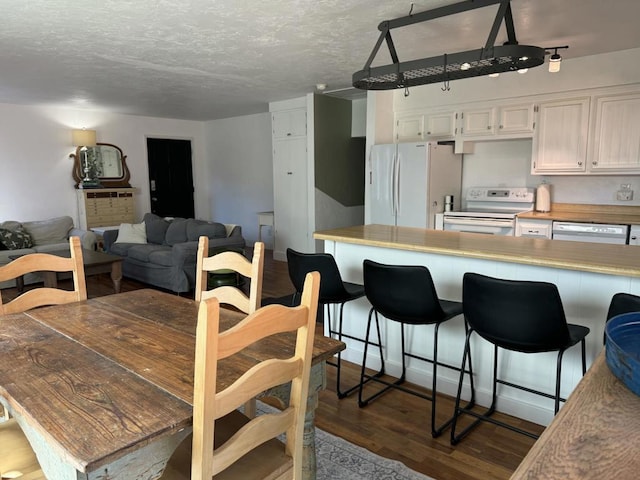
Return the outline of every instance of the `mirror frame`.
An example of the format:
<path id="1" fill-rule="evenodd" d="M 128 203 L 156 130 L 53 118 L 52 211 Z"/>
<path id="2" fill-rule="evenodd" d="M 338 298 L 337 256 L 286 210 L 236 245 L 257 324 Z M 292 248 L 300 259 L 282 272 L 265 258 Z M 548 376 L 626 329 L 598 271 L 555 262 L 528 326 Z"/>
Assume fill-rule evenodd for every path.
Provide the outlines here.
<path id="1" fill-rule="evenodd" d="M 109 146 L 115 148 L 120 154 L 122 166 L 122 176 L 118 177 L 100 177 L 98 178 L 103 188 L 132 188 L 129 183 L 130 173 L 126 163 L 126 155 L 124 155 L 122 150 L 117 145 L 106 143 L 96 143 L 96 146 Z M 73 179 L 76 183 L 76 188 L 79 188 L 84 177 L 84 171 L 81 159 L 82 159 L 81 153 L 80 151 L 82 147 L 78 146 L 75 153 L 70 154 L 70 157 L 74 159 L 74 164 L 72 172 Z M 96 148 L 94 147 L 86 147 L 89 148 Z"/>

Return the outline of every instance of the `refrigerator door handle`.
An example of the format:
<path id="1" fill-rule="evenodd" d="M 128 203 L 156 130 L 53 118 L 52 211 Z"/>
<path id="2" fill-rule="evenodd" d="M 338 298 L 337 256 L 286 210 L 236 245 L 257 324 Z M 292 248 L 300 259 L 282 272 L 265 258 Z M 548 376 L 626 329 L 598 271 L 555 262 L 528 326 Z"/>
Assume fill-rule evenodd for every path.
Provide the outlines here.
<path id="1" fill-rule="evenodd" d="M 395 204 L 395 215 L 397 216 L 400 211 L 400 187 L 401 189 L 400 181 L 401 171 L 400 173 L 401 167 L 401 162 L 398 154 L 396 160 L 395 184 L 395 196 L 394 200 Z"/>

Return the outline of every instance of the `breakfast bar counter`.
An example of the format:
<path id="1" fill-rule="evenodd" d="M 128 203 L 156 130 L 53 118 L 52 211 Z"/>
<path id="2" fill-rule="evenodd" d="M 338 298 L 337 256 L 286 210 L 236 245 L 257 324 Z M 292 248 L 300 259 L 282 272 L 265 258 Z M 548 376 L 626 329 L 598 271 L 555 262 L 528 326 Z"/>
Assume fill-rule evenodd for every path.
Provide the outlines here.
<path id="1" fill-rule="evenodd" d="M 553 241 L 536 238 L 486 235 L 383 225 L 362 225 L 317 232 L 313 235 L 316 239 L 403 250 L 509 262 L 573 270 L 640 277 L 640 251 L 636 246 L 582 243 L 578 247 L 575 242 Z"/>
<path id="2" fill-rule="evenodd" d="M 587 338 L 587 364 L 591 364 L 601 351 L 605 320 L 612 296 L 619 291 L 640 295 L 640 251 L 637 246 L 584 243 L 521 237 L 499 236 L 380 225 L 360 225 L 315 232 L 314 239 L 324 241 L 324 251 L 334 256 L 345 281 L 362 283 L 362 261 L 366 259 L 388 264 L 423 265 L 429 268 L 440 298 L 460 301 L 462 297 L 462 278 L 467 271 L 501 278 L 552 282 L 558 287 L 568 322 L 588 326 L 591 331 Z M 516 352 L 504 352 L 501 356 L 501 367 L 508 380 L 527 383 L 531 388 L 552 392 L 554 388 L 556 356 L 554 352 L 533 355 Z M 504 387 L 498 391 L 498 410 L 544 425 L 553 419 L 553 401 Z M 491 393 L 491 373 L 488 360 L 492 354 L 491 346 L 475 335 L 472 346 L 478 403 L 489 405 Z M 439 354 L 447 363 L 460 365 L 465 334 L 463 319 L 454 319 L 441 326 Z M 365 330 L 370 306 L 366 298 L 347 303 L 344 308 L 344 333 L 360 336 Z M 388 373 L 393 374 L 400 371 L 401 359 L 399 348 L 400 329 L 394 322 L 384 322 L 382 334 Z M 564 355 L 561 395 L 566 398 L 582 378 L 580 348 L 571 348 Z M 430 327 L 410 326 L 407 336 L 420 354 L 429 352 L 432 348 Z M 409 362 L 407 380 L 430 388 L 430 368 L 417 362 Z M 443 369 L 438 373 L 439 391 L 455 396 L 458 376 Z M 342 358 L 361 364 L 363 352 L 362 343 L 346 340 L 348 347 Z M 370 350 L 367 365 L 375 369 L 377 360 Z"/>

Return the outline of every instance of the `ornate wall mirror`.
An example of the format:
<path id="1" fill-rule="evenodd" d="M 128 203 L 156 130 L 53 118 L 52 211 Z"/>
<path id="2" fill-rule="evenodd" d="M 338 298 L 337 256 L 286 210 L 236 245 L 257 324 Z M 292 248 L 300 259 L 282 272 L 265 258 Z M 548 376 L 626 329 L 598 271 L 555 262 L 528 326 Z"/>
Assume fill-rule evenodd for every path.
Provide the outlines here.
<path id="1" fill-rule="evenodd" d="M 131 187 L 129 183 L 130 173 L 126 164 L 126 157 L 120 148 L 115 145 L 106 143 L 98 143 L 92 147 L 77 147 L 76 153 L 69 156 L 74 158 L 74 165 L 72 173 L 77 188 L 82 188 L 83 180 L 88 177 L 98 182 L 102 188 Z"/>

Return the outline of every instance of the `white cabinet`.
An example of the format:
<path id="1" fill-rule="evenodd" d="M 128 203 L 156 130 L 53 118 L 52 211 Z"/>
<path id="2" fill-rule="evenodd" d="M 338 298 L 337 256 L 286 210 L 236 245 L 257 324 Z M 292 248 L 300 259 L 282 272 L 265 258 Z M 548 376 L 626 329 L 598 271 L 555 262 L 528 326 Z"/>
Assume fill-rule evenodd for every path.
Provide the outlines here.
<path id="1" fill-rule="evenodd" d="M 640 245 L 640 225 L 631 225 L 630 227 L 629 240 L 629 245 L 636 245 L 636 246 Z"/>
<path id="2" fill-rule="evenodd" d="M 424 138 L 430 138 L 440 137 L 447 138 L 453 138 L 456 133 L 456 112 L 448 110 L 446 111 L 437 111 L 425 113 L 423 122 L 424 126 Z"/>
<path id="3" fill-rule="evenodd" d="M 465 110 L 460 114 L 461 122 L 460 132 L 463 137 L 471 137 L 490 135 L 494 135 L 495 131 L 494 108 L 480 108 L 482 109 Z"/>
<path id="4" fill-rule="evenodd" d="M 581 97 L 579 98 L 539 103 L 536 132 L 534 136 L 532 159 L 532 174 L 576 173 L 585 172 L 589 113 L 590 97 Z"/>
<path id="5" fill-rule="evenodd" d="M 272 130 L 274 139 L 282 138 L 306 136 L 306 109 L 297 108 L 299 109 L 285 110 L 272 113 Z"/>
<path id="6" fill-rule="evenodd" d="M 510 105 L 503 106 L 498 109 L 498 122 L 497 135 L 507 135 L 525 133 L 532 134 L 534 130 L 534 103 L 526 103 L 528 104 Z"/>
<path id="7" fill-rule="evenodd" d="M 595 173 L 640 173 L 640 93 L 598 97 L 595 100 L 595 118 L 594 125 L 591 131 L 591 145 L 589 153 L 589 169 Z"/>
<path id="8" fill-rule="evenodd" d="M 552 237 L 552 220 L 546 220 L 524 219 L 516 218 L 516 227 L 515 236 L 522 237 L 544 238 L 551 239 Z"/>
<path id="9" fill-rule="evenodd" d="M 274 258 L 278 260 L 286 260 L 286 249 L 291 248 L 295 250 L 305 252 L 309 251 L 308 200 L 308 171 L 307 136 L 293 135 L 282 138 L 275 137 L 276 127 L 274 127 L 273 148 L 274 213 L 275 242 L 274 249 Z M 282 112 L 273 113 L 273 117 L 279 117 Z M 292 118 L 301 118 L 298 111 Z"/>
<path id="10" fill-rule="evenodd" d="M 413 114 L 407 115 L 398 116 L 396 120 L 396 143 L 422 141 L 424 138 L 424 115 L 420 114 Z"/>

